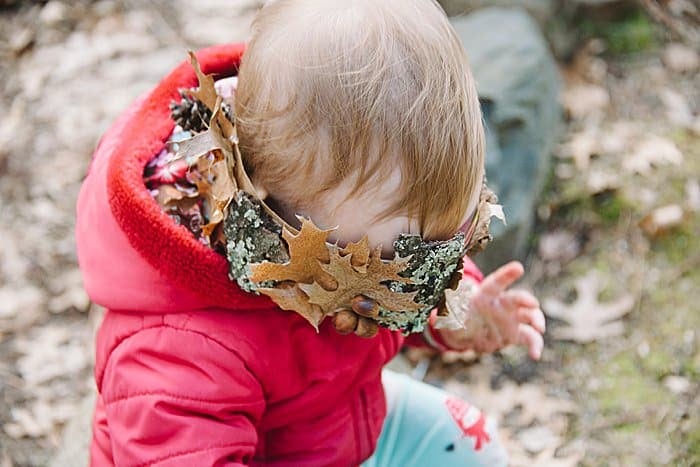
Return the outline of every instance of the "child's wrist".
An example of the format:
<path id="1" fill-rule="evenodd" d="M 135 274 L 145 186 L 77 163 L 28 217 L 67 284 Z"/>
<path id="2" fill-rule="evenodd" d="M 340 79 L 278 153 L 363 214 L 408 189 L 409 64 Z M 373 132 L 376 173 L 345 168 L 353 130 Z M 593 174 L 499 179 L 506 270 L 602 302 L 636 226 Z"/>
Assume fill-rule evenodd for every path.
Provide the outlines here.
<path id="1" fill-rule="evenodd" d="M 427 325 L 423 333 L 424 340 L 428 343 L 429 346 L 441 352 L 450 351 L 460 351 L 467 350 L 467 342 L 455 338 L 455 332 L 448 329 L 437 329 L 435 325 L 437 318 L 437 311 L 435 308 L 432 312 Z"/>

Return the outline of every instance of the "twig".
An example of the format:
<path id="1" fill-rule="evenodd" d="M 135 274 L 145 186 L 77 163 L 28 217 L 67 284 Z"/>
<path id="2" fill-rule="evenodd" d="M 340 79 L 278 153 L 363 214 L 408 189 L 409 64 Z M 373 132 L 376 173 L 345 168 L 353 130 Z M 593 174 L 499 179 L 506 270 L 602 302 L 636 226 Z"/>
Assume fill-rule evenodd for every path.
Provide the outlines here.
<path id="1" fill-rule="evenodd" d="M 658 0 L 639 0 L 640 3 L 656 21 L 664 25 L 674 33 L 688 43 L 696 48 L 700 48 L 700 25 L 687 24 L 682 17 L 675 16 L 667 11 L 667 10 Z M 690 12 L 687 15 L 687 21 L 692 22 L 698 22 L 697 16 L 698 12 Z"/>

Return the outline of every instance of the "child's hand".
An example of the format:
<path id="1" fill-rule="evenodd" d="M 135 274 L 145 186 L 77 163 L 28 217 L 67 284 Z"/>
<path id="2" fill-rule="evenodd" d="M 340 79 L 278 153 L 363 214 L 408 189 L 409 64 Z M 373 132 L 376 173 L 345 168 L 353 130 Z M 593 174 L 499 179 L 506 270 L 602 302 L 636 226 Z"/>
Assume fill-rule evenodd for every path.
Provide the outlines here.
<path id="1" fill-rule="evenodd" d="M 453 349 L 472 350 L 483 353 L 493 352 L 512 344 L 527 345 L 530 357 L 536 360 L 540 358 L 544 343 L 542 335 L 545 330 L 545 318 L 538 301 L 531 293 L 523 290 L 507 290 L 509 286 L 522 276 L 524 271 L 522 264 L 516 261 L 503 266 L 485 278 L 481 284 L 477 285 L 470 302 L 468 318 L 465 323 L 466 329 L 438 329 L 447 345 Z"/>
<path id="2" fill-rule="evenodd" d="M 372 319 L 377 317 L 379 310 L 377 302 L 361 295 L 357 295 L 351 302 L 352 309 L 338 309 L 333 317 L 333 322 L 336 329 L 340 334 L 349 334 L 354 332 L 357 336 L 368 338 L 374 337 L 378 331 L 378 324 Z"/>

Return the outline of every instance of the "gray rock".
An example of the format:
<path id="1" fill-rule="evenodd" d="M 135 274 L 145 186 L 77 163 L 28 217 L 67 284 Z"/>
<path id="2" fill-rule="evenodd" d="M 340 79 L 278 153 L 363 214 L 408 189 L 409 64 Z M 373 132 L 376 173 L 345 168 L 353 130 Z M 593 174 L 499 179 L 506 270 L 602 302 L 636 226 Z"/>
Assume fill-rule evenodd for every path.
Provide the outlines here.
<path id="1" fill-rule="evenodd" d="M 451 20 L 467 51 L 482 103 L 487 133 L 487 176 L 491 187 L 497 194 L 505 212 L 508 224 L 505 228 L 496 220 L 491 224 L 495 240 L 477 260 L 484 270 L 488 271 L 508 260 L 525 258 L 534 220 L 536 204 L 549 169 L 552 147 L 557 140 L 560 123 L 560 108 L 558 103 L 559 77 L 553 58 L 536 22 L 522 9 L 486 8 L 464 17 L 456 17 Z"/>

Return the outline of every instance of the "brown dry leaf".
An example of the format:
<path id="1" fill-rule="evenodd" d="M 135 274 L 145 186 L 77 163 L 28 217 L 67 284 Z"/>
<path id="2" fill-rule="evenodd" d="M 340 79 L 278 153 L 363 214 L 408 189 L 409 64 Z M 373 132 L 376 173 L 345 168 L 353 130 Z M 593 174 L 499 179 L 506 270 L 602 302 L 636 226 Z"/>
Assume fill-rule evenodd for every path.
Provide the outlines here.
<path id="1" fill-rule="evenodd" d="M 643 218 L 640 222 L 640 226 L 649 236 L 656 237 L 681 224 L 684 217 L 684 212 L 681 206 L 673 204 L 654 209 L 654 210 Z"/>
<path id="2" fill-rule="evenodd" d="M 179 143 L 178 157 L 183 158 L 187 161 L 190 166 L 196 163 L 202 156 L 214 151 L 223 151 L 222 143 L 215 131 L 210 128 L 209 130 L 198 134 L 191 138 L 183 141 Z"/>
<path id="3" fill-rule="evenodd" d="M 212 75 L 205 75 L 202 71 L 194 52 L 190 51 L 189 54 L 191 62 L 199 81 L 199 86 L 197 90 L 188 92 L 193 97 L 198 99 L 202 102 L 213 112 L 212 117 L 212 122 L 216 122 L 225 139 L 228 140 L 236 135 L 235 129 L 233 123 L 225 116 L 223 112 L 218 112 L 214 111 L 221 105 L 222 98 L 216 92 L 215 82 Z"/>
<path id="4" fill-rule="evenodd" d="M 601 289 L 601 280 L 594 270 L 585 276 L 578 279 L 575 286 L 577 293 L 577 299 L 570 305 L 553 298 L 546 299 L 543 304 L 543 311 L 549 316 L 566 322 L 569 326 L 553 329 L 552 334 L 555 339 L 568 340 L 585 343 L 602 338 L 617 336 L 624 332 L 624 324 L 618 319 L 631 311 L 635 301 L 632 295 L 625 294 L 613 302 L 602 303 L 597 300 Z"/>
<path id="5" fill-rule="evenodd" d="M 323 311 L 316 305 L 309 303 L 308 298 L 299 288 L 298 285 L 291 283 L 284 283 L 276 288 L 259 288 L 258 291 L 270 297 L 281 309 L 296 312 L 306 319 L 318 332 L 318 327 L 324 317 Z"/>
<path id="6" fill-rule="evenodd" d="M 186 195 L 183 191 L 178 189 L 172 185 L 165 184 L 157 187 L 158 194 L 156 195 L 156 199 L 160 206 L 168 207 L 171 203 L 175 203 L 184 199 Z"/>
<path id="7" fill-rule="evenodd" d="M 632 154 L 623 161 L 623 166 L 626 170 L 644 175 L 649 175 L 653 167 L 669 164 L 680 165 L 683 160 L 683 155 L 678 148 L 675 143 L 665 138 L 652 135 L 647 137 L 638 144 Z"/>
<path id="8" fill-rule="evenodd" d="M 300 284 L 300 288 L 309 296 L 310 303 L 317 304 L 327 313 L 340 308 L 350 308 L 352 299 L 358 295 L 363 295 L 377 301 L 382 307 L 395 312 L 420 309 L 421 305 L 413 301 L 416 292 L 406 293 L 394 292 L 380 282 L 389 280 L 410 283 L 410 279 L 397 275 L 408 266 L 408 258 L 401 261 L 397 260 L 391 263 L 384 263 L 381 259 L 381 247 L 377 247 L 370 255 L 366 273 L 359 272 L 352 267 L 350 255 L 342 257 L 337 250 L 330 251 L 330 264 L 322 264 L 321 268 L 336 279 L 338 288 L 328 290 L 317 283 L 309 284 Z"/>
<path id="9" fill-rule="evenodd" d="M 296 236 L 284 227 L 281 235 L 288 246 L 290 259 L 288 263 L 281 264 L 266 262 L 251 265 L 251 280 L 257 283 L 270 280 L 277 281 L 283 281 L 287 280 L 302 283 L 310 284 L 315 281 L 326 288 L 331 289 L 338 286 L 331 275 L 322 268 L 322 263 L 327 263 L 331 260 L 326 240 L 333 229 L 321 230 L 309 219 L 299 217 L 302 223 L 301 229 Z"/>
<path id="10" fill-rule="evenodd" d="M 505 217 L 503 211 L 502 206 L 497 204 L 498 199 L 494 192 L 484 183 L 481 190 L 478 209 L 478 222 L 471 239 L 466 249 L 468 255 L 472 256 L 484 250 L 492 238 L 489 231 L 491 217 L 498 217 L 505 225 Z"/>
<path id="11" fill-rule="evenodd" d="M 365 235 L 360 241 L 348 243 L 341 251 L 341 255 L 351 255 L 351 265 L 359 272 L 366 272 L 370 253 L 368 241 L 368 237 Z"/>
<path id="12" fill-rule="evenodd" d="M 202 233 L 208 237 L 210 237 L 215 228 L 222 222 L 225 216 L 226 209 L 231 201 L 236 191 L 236 186 L 229 173 L 227 164 L 225 160 L 220 160 L 215 162 L 209 167 L 202 171 L 203 179 L 196 182 L 199 195 L 207 200 L 207 205 L 210 212 L 206 213 L 209 220 L 208 224 L 202 226 Z M 211 183 L 208 179 L 212 179 Z"/>
<path id="13" fill-rule="evenodd" d="M 199 63 L 194 52 L 192 51 L 188 51 L 190 60 L 198 79 L 199 85 L 198 89 L 190 91 L 191 96 L 199 100 L 212 110 L 216 107 L 216 102 L 219 96 L 216 91 L 215 81 L 212 75 L 205 75 L 202 71 Z"/>

